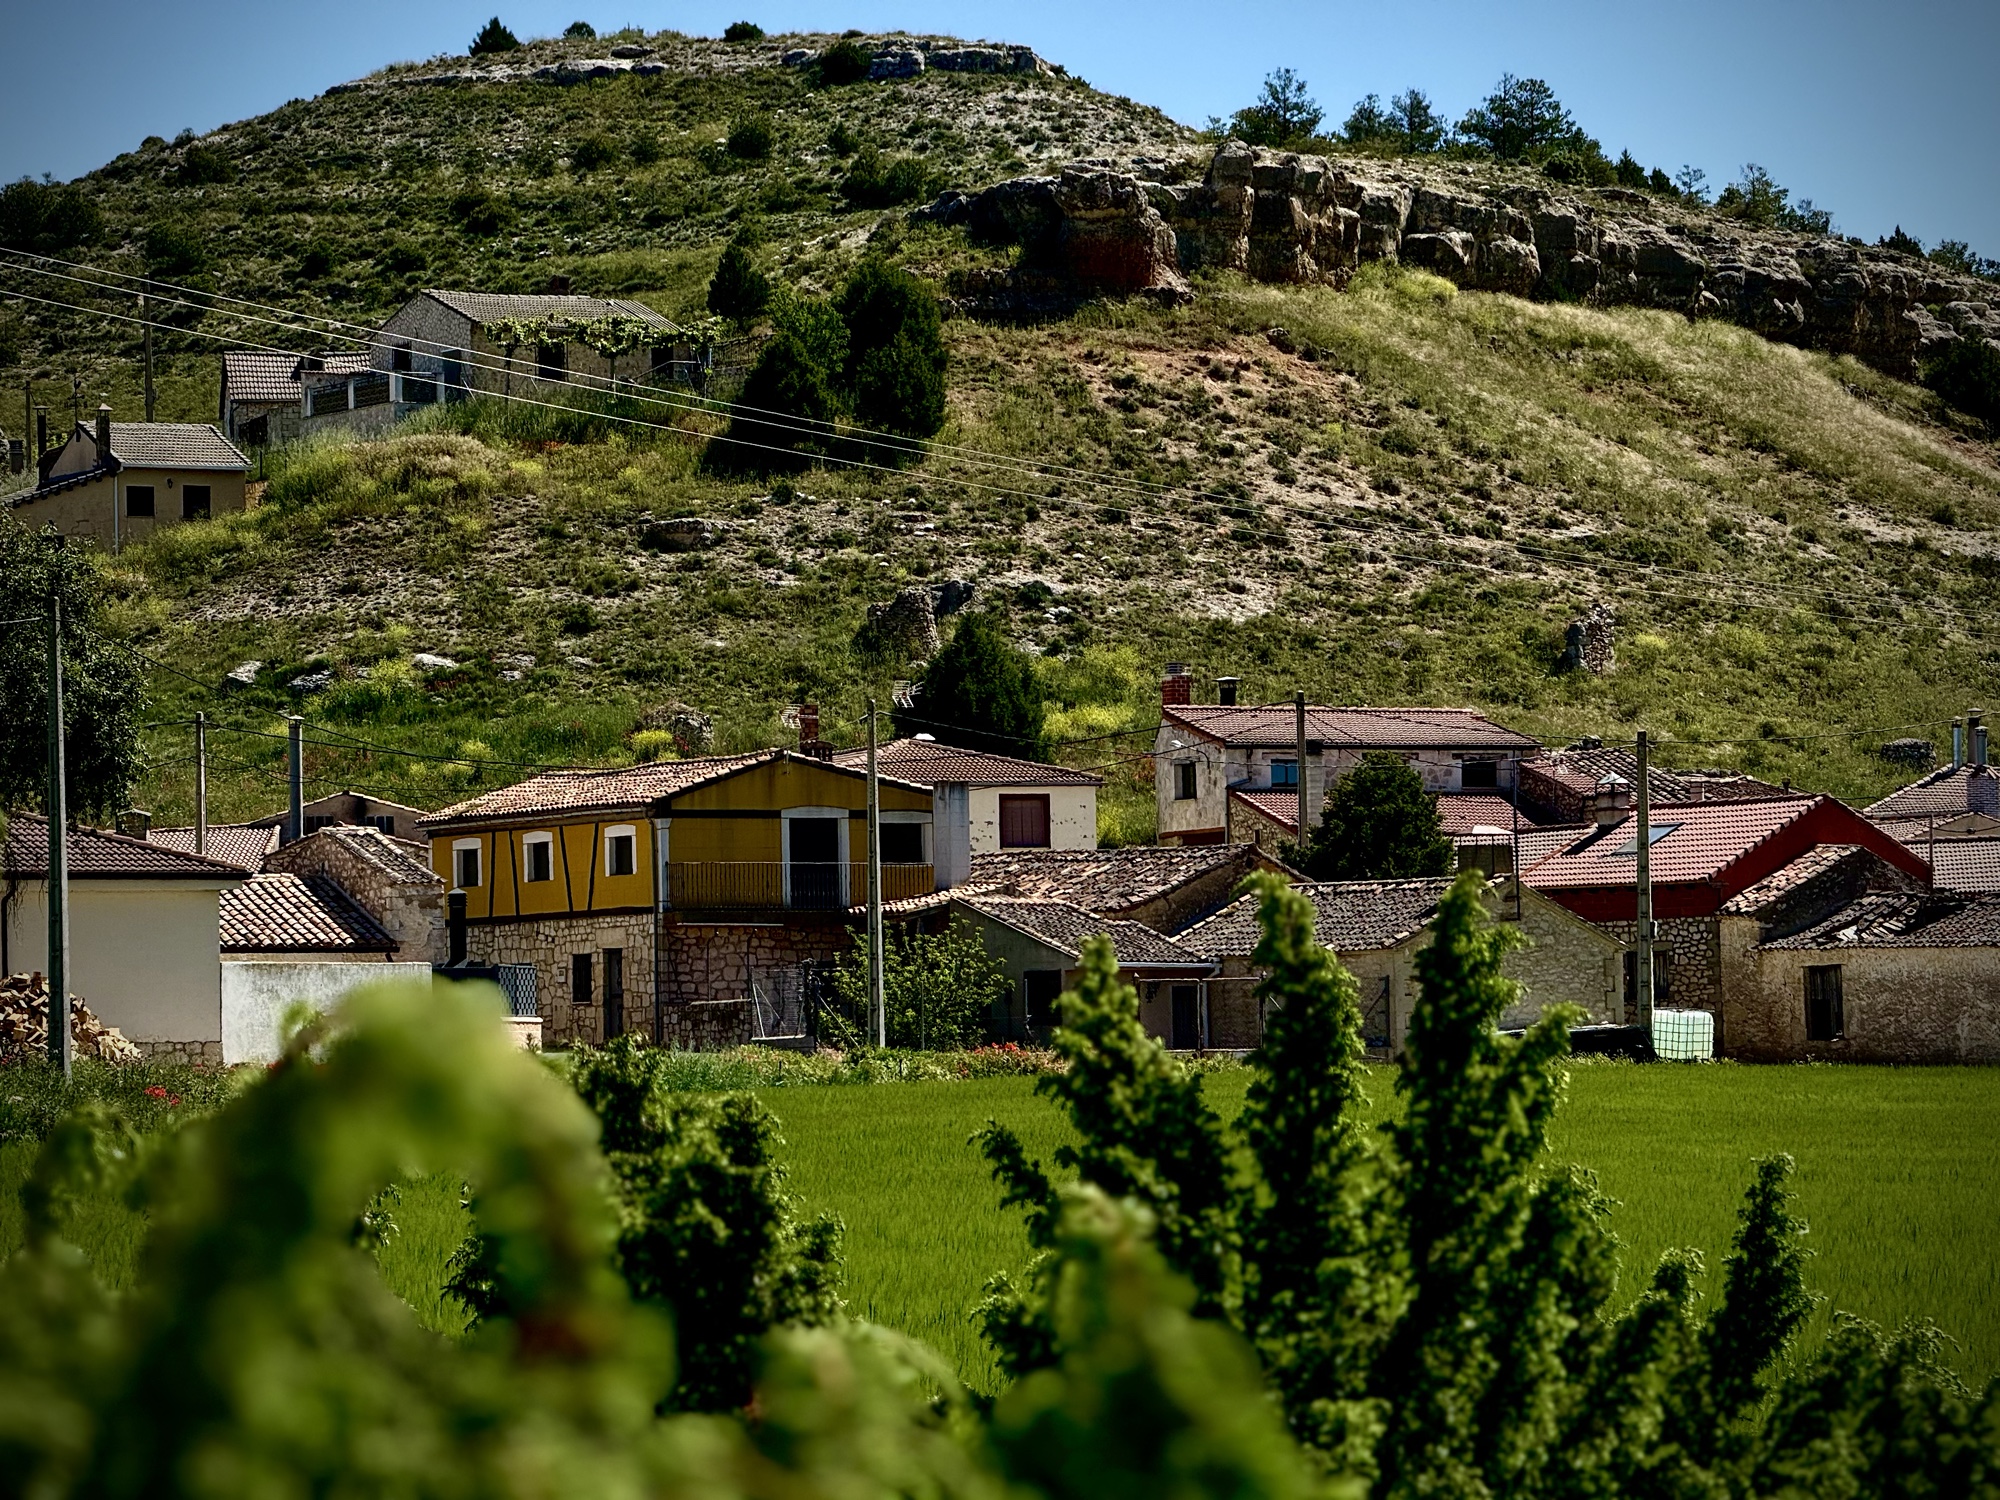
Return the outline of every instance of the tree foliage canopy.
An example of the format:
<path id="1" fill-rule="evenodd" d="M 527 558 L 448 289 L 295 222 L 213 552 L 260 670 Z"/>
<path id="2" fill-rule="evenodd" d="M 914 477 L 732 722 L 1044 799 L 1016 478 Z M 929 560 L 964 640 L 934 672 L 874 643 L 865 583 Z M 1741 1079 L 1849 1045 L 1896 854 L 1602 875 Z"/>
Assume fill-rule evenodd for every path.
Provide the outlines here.
<path id="1" fill-rule="evenodd" d="M 1266 76 L 1256 101 L 1233 115 L 1228 126 L 1229 133 L 1251 145 L 1279 149 L 1299 146 L 1315 136 L 1325 113 L 1311 96 L 1308 83 L 1288 67 L 1280 67 Z"/>
<path id="2" fill-rule="evenodd" d="M 1538 157 L 1573 141 L 1582 133 L 1545 80 L 1531 78 L 1523 79 L 1504 73 L 1492 93 L 1463 117 L 1456 128 L 1462 138 L 1482 146 L 1504 161 Z"/>
<path id="3" fill-rule="evenodd" d="M 103 227 L 99 209 L 78 183 L 39 182 L 25 177 L 0 188 L 0 246 L 39 253 L 59 253 L 95 239 Z"/>
<path id="4" fill-rule="evenodd" d="M 476 56 L 502 53 L 518 49 L 521 43 L 512 31 L 494 15 L 478 32 L 469 48 L 469 55 Z"/>
<path id="5" fill-rule="evenodd" d="M 898 733 L 931 733 L 942 741 L 967 748 L 1033 759 L 1046 757 L 1045 705 L 1034 661 L 1010 644 L 1001 617 L 989 611 L 963 617 L 949 642 L 928 664 L 918 685 L 914 708 L 895 712 Z"/>
<path id="6" fill-rule="evenodd" d="M 884 938 L 884 966 L 887 1043 L 892 1048 L 946 1050 L 976 1046 L 991 1033 L 996 1007 L 1004 1007 L 1012 991 L 1004 965 L 987 950 L 977 931 L 961 919 L 937 934 L 896 926 Z M 856 1016 L 868 1016 L 868 960 L 865 935 L 860 935 L 843 956 L 833 978 L 836 991 Z M 842 1045 L 872 1042 L 872 1034 L 857 1026 Z"/>
<path id="7" fill-rule="evenodd" d="M 1290 845 L 1287 852 L 1301 871 L 1319 880 L 1390 879 L 1442 875 L 1450 868 L 1452 844 L 1444 830 L 1435 795 L 1426 790 L 1420 775 L 1398 756 L 1373 750 L 1331 788 L 1319 826 L 1312 831 L 1302 849 Z"/>

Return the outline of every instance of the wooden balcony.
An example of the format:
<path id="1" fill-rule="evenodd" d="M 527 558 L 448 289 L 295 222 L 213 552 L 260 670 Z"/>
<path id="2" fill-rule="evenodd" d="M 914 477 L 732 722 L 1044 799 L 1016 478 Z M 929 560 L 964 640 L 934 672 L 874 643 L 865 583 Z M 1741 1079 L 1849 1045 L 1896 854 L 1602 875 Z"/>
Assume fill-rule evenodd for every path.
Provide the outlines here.
<path id="1" fill-rule="evenodd" d="M 669 910 L 790 911 L 841 911 L 866 901 L 867 867 L 861 860 L 843 863 L 704 861 L 668 863 L 664 904 Z M 885 902 L 929 894 L 935 887 L 933 866 L 928 863 L 882 864 L 882 894 Z"/>

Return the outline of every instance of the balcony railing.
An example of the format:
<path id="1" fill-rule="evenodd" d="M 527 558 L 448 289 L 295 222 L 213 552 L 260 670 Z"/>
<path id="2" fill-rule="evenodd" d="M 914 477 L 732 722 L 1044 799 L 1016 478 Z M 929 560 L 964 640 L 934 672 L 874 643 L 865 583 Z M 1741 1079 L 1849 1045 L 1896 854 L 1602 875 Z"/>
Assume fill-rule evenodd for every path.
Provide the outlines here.
<path id="1" fill-rule="evenodd" d="M 664 902 L 670 909 L 793 910 L 824 911 L 842 910 L 866 900 L 867 870 L 865 862 L 789 862 L 704 861 L 668 863 Z M 927 894 L 934 889 L 934 867 L 927 863 L 885 863 L 882 867 L 883 900 L 892 901 Z"/>

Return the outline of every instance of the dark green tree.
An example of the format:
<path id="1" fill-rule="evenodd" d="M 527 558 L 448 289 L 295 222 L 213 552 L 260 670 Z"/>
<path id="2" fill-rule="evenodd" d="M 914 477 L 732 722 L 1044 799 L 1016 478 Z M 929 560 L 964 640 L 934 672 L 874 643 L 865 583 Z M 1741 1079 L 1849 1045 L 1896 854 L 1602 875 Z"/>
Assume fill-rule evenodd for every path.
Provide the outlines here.
<path id="1" fill-rule="evenodd" d="M 476 56 L 502 53 L 518 49 L 520 45 L 518 38 L 495 16 L 488 21 L 477 34 L 469 48 L 469 55 Z"/>
<path id="2" fill-rule="evenodd" d="M 781 330 L 766 344 L 738 396 L 737 409 L 722 440 L 710 445 L 708 463 L 725 472 L 782 472 L 802 468 L 833 446 L 836 405 L 825 368 L 795 336 Z"/>
<path id="3" fill-rule="evenodd" d="M 1316 134 L 1325 113 L 1311 96 L 1307 82 L 1288 67 L 1280 67 L 1266 76 L 1256 101 L 1231 117 L 1228 133 L 1252 145 L 1280 149 L 1302 146 Z"/>
<path id="4" fill-rule="evenodd" d="M 566 39 L 585 40 L 595 40 L 597 36 L 594 26 L 584 20 L 578 20 L 570 23 L 565 29 L 563 34 Z"/>
<path id="5" fill-rule="evenodd" d="M 863 261 L 847 279 L 836 305 L 849 334 L 844 373 L 854 397 L 857 416 L 865 426 L 917 438 L 932 436 L 944 426 L 946 355 L 937 300 L 929 286 L 908 272 L 873 256 Z"/>
<path id="6" fill-rule="evenodd" d="M 47 626 L 52 595 L 60 600 L 63 623 L 65 765 L 68 804 L 72 814 L 109 815 L 125 807 L 141 771 L 137 723 L 145 695 L 138 659 L 110 639 L 103 585 L 84 548 L 67 546 L 53 529 L 37 532 L 0 515 L 0 619 L 9 622 L 0 629 L 0 808 L 30 806 L 46 810 L 48 697 Z"/>
<path id="7" fill-rule="evenodd" d="M 732 43 L 757 41 L 762 39 L 765 35 L 763 28 L 755 23 L 745 20 L 739 20 L 728 25 L 723 32 L 723 40 Z"/>
<path id="8" fill-rule="evenodd" d="M 98 207 L 78 183 L 41 182 L 26 177 L 0 188 L 0 246 L 39 253 L 59 253 L 95 239 L 103 228 Z"/>
<path id="9" fill-rule="evenodd" d="M 894 1048 L 944 1050 L 976 1046 L 993 1033 L 996 1008 L 1003 1009 L 1013 989 L 1004 965 L 988 951 L 978 932 L 960 918 L 939 934 L 896 927 L 887 934 L 884 946 L 884 980 L 888 1045 Z M 868 960 L 865 940 L 858 939 L 843 955 L 833 975 L 834 988 L 855 1016 L 868 1015 Z M 873 1038 L 857 1026 L 841 1039 L 841 1045 L 858 1045 Z"/>
<path id="10" fill-rule="evenodd" d="M 1453 847 L 1437 810 L 1436 797 L 1425 788 L 1418 773 L 1395 755 L 1371 751 L 1331 789 L 1320 825 L 1312 831 L 1303 848 L 1287 845 L 1283 853 L 1303 872 L 1318 880 L 1390 879 L 1442 875 L 1450 869 Z"/>
<path id="11" fill-rule="evenodd" d="M 2000 280 L 2000 260 L 1982 256 L 1973 251 L 1967 241 L 1946 239 L 1941 241 L 1927 256 L 1931 261 L 1961 274 Z"/>
<path id="12" fill-rule="evenodd" d="M 1546 82 L 1539 79 L 1523 79 L 1505 73 L 1492 93 L 1461 120 L 1457 128 L 1459 136 L 1484 148 L 1505 161 L 1539 157 L 1575 139 L 1581 132 Z"/>
<path id="13" fill-rule="evenodd" d="M 816 63 L 817 78 L 823 85 L 836 86 L 851 84 L 868 79 L 873 65 L 873 53 L 853 38 L 844 38 L 835 42 L 822 53 Z"/>
<path id="14" fill-rule="evenodd" d="M 1426 154 L 1440 149 L 1448 137 L 1449 127 L 1437 113 L 1427 94 L 1419 88 L 1412 87 L 1392 97 L 1388 118 L 1403 150 L 1411 154 Z"/>
<path id="15" fill-rule="evenodd" d="M 1920 240 L 1902 230 L 1898 223 L 1889 235 L 1881 238 L 1877 242 L 1880 247 L 1921 259 L 1925 258 L 1926 252 Z"/>
<path id="16" fill-rule="evenodd" d="M 945 743 L 1032 759 L 1044 758 L 1047 751 L 1042 685 L 1032 660 L 1008 641 L 1002 617 L 989 611 L 963 617 L 948 644 L 929 662 L 919 683 L 913 709 L 896 711 L 898 733 L 929 732 Z"/>
<path id="17" fill-rule="evenodd" d="M 709 312 L 740 322 L 754 318 L 765 310 L 771 298 L 771 285 L 767 276 L 757 268 L 748 248 L 739 240 L 733 240 L 723 251 L 717 269 L 708 286 L 706 304 Z"/>
<path id="18" fill-rule="evenodd" d="M 1944 349 L 1926 366 L 1923 382 L 1950 406 L 1987 424 L 1989 430 L 2000 431 L 2000 351 L 1983 339 L 1963 337 L 1945 345 Z"/>
<path id="19" fill-rule="evenodd" d="M 774 132 L 768 119 L 761 116 L 749 116 L 733 122 L 725 140 L 725 148 L 730 156 L 747 161 L 763 161 L 771 156 L 775 140 Z"/>
<path id="20" fill-rule="evenodd" d="M 1356 145 L 1395 142 L 1398 132 L 1389 111 L 1385 110 L 1378 94 L 1371 93 L 1357 101 L 1340 129 L 1345 141 Z"/>
<path id="21" fill-rule="evenodd" d="M 1621 186 L 1634 189 L 1645 189 L 1648 184 L 1648 175 L 1637 159 L 1632 156 L 1629 150 L 1622 150 L 1614 168 L 1617 182 Z"/>

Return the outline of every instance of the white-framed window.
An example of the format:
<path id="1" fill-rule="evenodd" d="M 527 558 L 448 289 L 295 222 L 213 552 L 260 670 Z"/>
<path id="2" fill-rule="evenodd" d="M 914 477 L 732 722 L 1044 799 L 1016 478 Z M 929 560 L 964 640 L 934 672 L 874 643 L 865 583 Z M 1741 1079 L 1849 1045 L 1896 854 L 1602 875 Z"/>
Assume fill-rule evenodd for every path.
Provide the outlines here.
<path id="1" fill-rule="evenodd" d="M 1197 795 L 1197 774 L 1195 762 L 1189 760 L 1174 763 L 1175 789 L 1176 800 L 1194 800 Z"/>
<path id="2" fill-rule="evenodd" d="M 478 888 L 482 883 L 482 840 L 478 838 L 455 839 L 452 846 L 453 864 L 453 882 L 455 887 L 468 890 Z"/>
<path id="3" fill-rule="evenodd" d="M 627 876 L 636 873 L 636 827 L 632 825 L 614 825 L 605 831 L 605 872 L 606 877 Z"/>
<path id="4" fill-rule="evenodd" d="M 548 833 L 530 833 L 523 836 L 523 880 L 530 883 L 552 881 L 554 874 L 553 836 Z"/>

